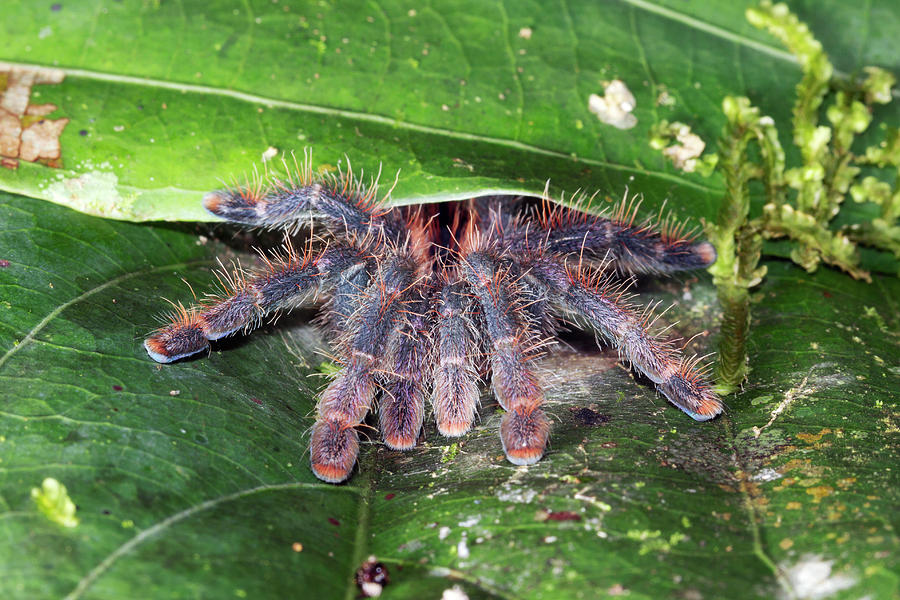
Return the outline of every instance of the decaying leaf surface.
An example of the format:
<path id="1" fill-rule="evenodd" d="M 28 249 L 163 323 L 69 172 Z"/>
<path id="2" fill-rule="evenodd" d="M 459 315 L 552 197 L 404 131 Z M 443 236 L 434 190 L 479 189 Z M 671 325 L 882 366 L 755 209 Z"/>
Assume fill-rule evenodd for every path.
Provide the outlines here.
<path id="1" fill-rule="evenodd" d="M 409 453 L 390 452 L 376 443 L 363 449 L 359 470 L 346 486 L 321 485 L 308 470 L 305 436 L 312 421 L 315 394 L 325 385 L 316 348 L 321 342 L 302 313 L 215 348 L 209 357 L 162 367 L 147 358 L 140 344 L 168 299 L 189 300 L 185 277 L 200 294 L 211 284 L 214 258 L 235 252 L 185 226 L 139 225 L 93 218 L 41 201 L 1 195 L 0 208 L 0 380 L 5 388 L 0 413 L 0 525 L 4 538 L 0 593 L 4 598 L 219 597 L 283 597 L 314 588 L 320 598 L 353 598 L 358 592 L 352 574 L 372 554 L 391 570 L 390 598 L 437 597 L 456 584 L 472 598 L 688 597 L 799 597 L 816 573 L 842 597 L 890 598 L 898 592 L 897 479 L 899 282 L 878 275 L 870 286 L 824 269 L 812 276 L 787 263 L 771 262 L 751 340 L 752 379 L 721 419 L 699 425 L 663 401 L 584 337 L 572 335 L 567 349 L 543 361 L 553 426 L 551 452 L 533 468 L 517 468 L 505 462 L 496 433 L 500 414 L 486 395 L 478 429 L 457 443 L 439 437 L 430 424 L 420 445 Z M 678 302 L 667 318 L 680 319 L 679 332 L 704 331 L 712 321 L 712 285 L 705 279 L 641 286 L 643 298 Z M 64 483 L 77 505 L 78 527 L 69 530 L 38 512 L 29 493 L 49 476 Z M 701 335 L 691 347 L 704 353 L 713 340 Z"/>
<path id="2" fill-rule="evenodd" d="M 67 118 L 51 119 L 45 117 L 58 109 L 54 104 L 30 104 L 32 88 L 37 85 L 59 84 L 64 78 L 64 73 L 60 70 L 0 63 L 0 164 L 7 169 L 17 169 L 20 159 L 31 162 L 41 160 L 46 166 L 59 167 L 61 152 L 59 138 L 69 121 Z"/>
<path id="3" fill-rule="evenodd" d="M 435 200 L 501 191 L 539 193 L 550 178 L 552 192 L 599 189 L 616 198 L 628 187 L 645 193 L 648 210 L 664 202 L 683 215 L 714 217 L 724 183 L 683 172 L 646 143 L 652 126 L 663 119 L 687 123 L 708 146 L 722 131 L 721 100 L 727 94 L 747 94 L 786 130 L 798 71 L 776 42 L 744 21 L 745 3 L 635 1 L 604 3 L 580 0 L 563 4 L 480 2 L 477 7 L 454 1 L 424 8 L 415 3 L 223 1 L 37 3 L 13 0 L 4 5 L 2 59 L 20 64 L 57 66 L 66 72 L 66 80 L 41 92 L 40 101 L 54 103 L 71 123 L 61 135 L 66 169 L 62 174 L 26 164 L 15 173 L 0 171 L 2 189 L 52 200 L 94 214 L 136 220 L 209 219 L 199 208 L 201 194 L 250 169 L 270 147 L 284 153 L 313 147 L 320 165 L 335 165 L 346 154 L 372 174 L 381 163 L 389 177 L 401 170 L 395 201 Z M 835 1 L 796 6 L 846 74 L 872 63 L 900 72 L 893 37 L 900 24 L 891 0 L 876 0 L 864 14 Z M 635 94 L 637 126 L 625 132 L 603 124 L 588 110 L 590 96 L 618 78 Z M 896 102 L 876 115 L 876 121 L 896 122 L 900 110 Z"/>

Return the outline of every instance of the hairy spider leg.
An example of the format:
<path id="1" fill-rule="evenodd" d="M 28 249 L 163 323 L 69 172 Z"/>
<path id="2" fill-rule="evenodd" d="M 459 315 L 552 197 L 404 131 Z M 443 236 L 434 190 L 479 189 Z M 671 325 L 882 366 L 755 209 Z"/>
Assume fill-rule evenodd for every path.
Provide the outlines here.
<path id="1" fill-rule="evenodd" d="M 529 277 L 539 277 L 554 289 L 564 308 L 585 320 L 589 326 L 617 348 L 621 357 L 654 382 L 658 390 L 676 406 L 696 420 L 703 421 L 710 419 L 722 412 L 723 405 L 693 361 L 685 359 L 679 350 L 653 336 L 648 329 L 648 311 L 638 312 L 628 303 L 623 290 L 623 282 L 612 279 L 602 271 L 590 274 L 581 269 L 568 268 L 550 258 L 534 261 Z"/>
<path id="2" fill-rule="evenodd" d="M 331 289 L 318 321 L 332 339 L 347 330 L 347 325 L 352 315 L 360 307 L 360 301 L 371 282 L 377 266 L 373 253 L 378 242 L 367 237 L 361 240 L 351 239 L 349 244 L 345 246 L 332 240 L 330 245 L 334 247 L 334 260 L 323 261 L 322 270 L 328 279 Z"/>
<path id="3" fill-rule="evenodd" d="M 375 392 L 375 373 L 386 341 L 396 327 L 398 319 L 415 281 L 416 266 L 407 252 L 393 253 L 382 266 L 377 277 L 362 294 L 359 307 L 347 323 L 348 333 L 338 344 L 345 366 L 322 394 L 317 405 L 317 420 L 313 427 L 310 445 L 311 466 L 315 475 L 325 482 L 338 483 L 348 478 L 358 456 L 358 434 L 355 428 L 360 424 L 371 408 Z"/>
<path id="4" fill-rule="evenodd" d="M 541 407 L 545 397 L 535 374 L 529 364 L 536 356 L 533 326 L 528 320 L 521 306 L 522 299 L 508 273 L 488 251 L 476 250 L 463 257 L 463 274 L 478 300 L 492 349 L 491 360 L 492 386 L 499 403 L 507 411 L 501 421 L 500 436 L 508 461 L 518 465 L 534 464 L 542 457 L 549 435 L 549 423 Z"/>
<path id="5" fill-rule="evenodd" d="M 345 231 L 351 234 L 364 235 L 374 229 L 382 231 L 389 239 L 396 240 L 404 229 L 395 214 L 383 208 L 377 197 L 377 181 L 366 187 L 350 173 L 342 171 L 335 175 L 318 176 L 314 174 L 307 158 L 294 174 L 283 180 L 271 175 L 264 180 L 257 176 L 253 181 L 209 193 L 204 196 L 203 204 L 207 211 L 226 220 L 246 225 L 295 231 L 310 223 L 311 219 L 324 221 L 331 232 Z"/>
<path id="6" fill-rule="evenodd" d="M 523 226 L 519 224 L 513 247 L 520 249 L 529 249 L 557 255 L 578 254 L 588 258 L 601 259 L 615 264 L 620 271 L 632 273 L 664 274 L 707 267 L 717 260 L 715 248 L 708 242 L 694 242 L 690 235 L 683 235 L 682 227 L 675 225 L 671 218 L 664 219 L 660 228 L 654 227 L 650 222 L 634 223 L 636 206 L 622 200 L 611 212 L 611 219 L 550 203 L 546 198 L 537 216 L 539 226 L 525 235 Z"/>
<path id="7" fill-rule="evenodd" d="M 428 337 L 428 302 L 424 298 L 408 302 L 401 312 L 401 322 L 394 333 L 379 379 L 383 393 L 378 407 L 380 428 L 385 444 L 393 450 L 409 450 L 415 446 L 424 421 L 424 407 L 427 387 L 423 379 L 423 372 L 431 343 Z"/>
<path id="8" fill-rule="evenodd" d="M 439 290 L 436 301 L 436 333 L 437 354 L 434 365 L 432 403 L 438 430 L 443 436 L 458 437 L 468 432 L 473 423 L 479 397 L 478 374 L 475 364 L 475 355 L 478 345 L 477 330 L 471 320 L 471 298 L 463 281 L 458 281 L 451 283 L 447 282 Z"/>
<path id="9" fill-rule="evenodd" d="M 320 268 L 329 262 L 328 258 L 322 261 L 324 253 L 314 256 L 309 251 L 299 254 L 286 242 L 283 253 L 263 258 L 267 268 L 261 271 L 249 274 L 237 267 L 232 273 L 220 272 L 219 278 L 225 291 L 224 295 L 210 297 L 207 301 L 186 309 L 179 304 L 169 323 L 144 341 L 144 346 L 150 357 L 161 363 L 168 363 L 208 350 L 210 340 L 216 340 L 242 330 L 249 330 L 259 325 L 266 314 L 298 306 L 317 291 L 322 280 Z"/>

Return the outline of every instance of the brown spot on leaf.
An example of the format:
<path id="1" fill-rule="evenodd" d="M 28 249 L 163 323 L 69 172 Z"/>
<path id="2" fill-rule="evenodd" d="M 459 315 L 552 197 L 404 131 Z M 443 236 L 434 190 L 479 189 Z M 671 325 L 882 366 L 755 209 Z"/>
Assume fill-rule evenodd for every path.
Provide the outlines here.
<path id="1" fill-rule="evenodd" d="M 582 517 L 578 514 L 570 511 L 558 511 L 554 512 L 547 512 L 547 520 L 558 521 L 580 521 Z"/>
<path id="2" fill-rule="evenodd" d="M 22 130 L 20 118 L 0 107 L 0 155 L 9 160 L 16 160 L 11 157 L 18 157 L 18 152 L 19 142 Z"/>
<path id="3" fill-rule="evenodd" d="M 823 436 L 832 432 L 831 428 L 823 428 L 819 433 L 815 434 L 799 433 L 795 434 L 796 437 L 808 444 L 812 444 L 819 441 Z"/>
<path id="4" fill-rule="evenodd" d="M 17 168 L 19 159 L 34 162 L 39 161 L 49 166 L 59 167 L 61 154 L 59 137 L 70 119 L 48 119 L 44 118 L 58 108 L 52 104 L 29 104 L 32 86 L 44 84 L 58 84 L 64 79 L 64 72 L 54 69 L 23 67 L 0 63 L 0 166 L 11 169 Z"/>
<path id="5" fill-rule="evenodd" d="M 810 487 L 805 492 L 813 497 L 813 502 L 818 503 L 824 498 L 831 495 L 834 491 L 832 487 L 825 485 L 820 486 Z"/>
<path id="6" fill-rule="evenodd" d="M 817 478 L 822 477 L 825 473 L 825 468 L 821 466 L 813 465 L 810 459 L 791 459 L 778 468 L 778 472 L 785 474 L 794 470 L 798 471 L 807 478 Z"/>
<path id="7" fill-rule="evenodd" d="M 42 159 L 46 161 L 53 161 L 60 158 L 61 152 L 59 138 L 69 119 L 50 120 L 43 119 L 26 128 L 21 134 L 20 156 L 24 161 L 35 162 Z"/>
<path id="8" fill-rule="evenodd" d="M 843 490 L 849 489 L 856 481 L 856 477 L 847 478 L 841 479 L 836 482 L 837 486 Z"/>
<path id="9" fill-rule="evenodd" d="M 34 105 L 28 105 L 26 108 L 25 113 L 27 116 L 38 117 L 43 117 L 48 115 L 57 109 L 55 105 L 47 103 L 48 104 Z"/>

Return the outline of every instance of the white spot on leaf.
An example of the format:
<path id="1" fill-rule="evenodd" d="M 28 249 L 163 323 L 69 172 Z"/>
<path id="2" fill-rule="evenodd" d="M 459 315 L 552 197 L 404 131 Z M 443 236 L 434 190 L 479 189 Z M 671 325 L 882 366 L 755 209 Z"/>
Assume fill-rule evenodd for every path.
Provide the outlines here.
<path id="1" fill-rule="evenodd" d="M 457 556 L 461 559 L 465 559 L 469 558 L 470 554 L 465 538 L 457 544 Z"/>
<path id="2" fill-rule="evenodd" d="M 471 517 L 464 521 L 461 521 L 457 524 L 461 527 L 471 527 L 477 524 L 481 519 L 480 514 L 475 516 Z"/>
<path id="3" fill-rule="evenodd" d="M 593 94 L 589 97 L 588 109 L 593 113 L 604 123 L 608 124 L 620 129 L 629 129 L 637 125 L 637 119 L 632 113 L 636 106 L 636 100 L 624 82 L 620 80 L 613 80 L 605 88 L 603 97 Z"/>
<path id="4" fill-rule="evenodd" d="M 441 600 L 469 600 L 469 598 L 465 592 L 457 585 L 455 585 L 451 588 L 445 589 L 442 594 Z"/>
<path id="5" fill-rule="evenodd" d="M 677 144 L 668 147 L 663 150 L 663 154 L 667 157 L 671 159 L 675 167 L 686 172 L 693 172 L 696 168 L 697 159 L 702 153 L 705 148 L 705 144 L 701 138 L 692 132 L 689 126 L 684 125 L 677 130 L 676 136 Z"/>
<path id="6" fill-rule="evenodd" d="M 776 480 L 782 477 L 782 474 L 778 473 L 778 472 L 771 468 L 764 468 L 757 472 L 750 478 L 754 481 L 759 481 L 766 482 Z"/>
<path id="7" fill-rule="evenodd" d="M 832 596 L 839 591 L 852 587 L 857 583 L 855 578 L 846 574 L 832 574 L 833 560 L 825 560 L 820 556 L 808 554 L 802 557 L 799 562 L 792 565 L 781 562 L 779 566 L 793 589 L 793 595 L 784 590 L 780 595 L 781 598 L 797 598 L 803 600 L 823 600 Z"/>
<path id="8" fill-rule="evenodd" d="M 48 200 L 68 206 L 78 211 L 105 217 L 120 218 L 126 218 L 128 214 L 126 201 L 121 197 L 118 191 L 118 177 L 110 171 L 91 170 L 76 177 L 66 178 L 50 184 L 47 189 Z"/>
<path id="9" fill-rule="evenodd" d="M 270 146 L 261 154 L 262 162 L 266 162 L 276 157 L 278 153 L 278 149 L 274 147 Z"/>

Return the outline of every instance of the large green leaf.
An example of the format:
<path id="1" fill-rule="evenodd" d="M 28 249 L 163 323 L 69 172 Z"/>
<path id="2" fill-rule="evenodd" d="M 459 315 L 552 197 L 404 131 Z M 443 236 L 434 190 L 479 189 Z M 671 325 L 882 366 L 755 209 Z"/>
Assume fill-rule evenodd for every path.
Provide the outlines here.
<path id="1" fill-rule="evenodd" d="M 224 245 L 188 225 L 139 225 L 96 219 L 23 197 L 0 195 L 0 527 L 0 596 L 16 598 L 232 597 L 357 596 L 351 573 L 372 553 L 387 564 L 393 580 L 386 597 L 433 598 L 457 584 L 472 598 L 683 597 L 892 598 L 898 593 L 897 457 L 900 312 L 897 279 L 878 277 L 870 287 L 828 270 L 812 276 L 787 263 L 773 262 L 756 306 L 751 341 L 751 379 L 723 418 L 702 425 L 677 412 L 580 336 L 543 363 L 554 422 L 551 452 L 530 469 L 510 466 L 500 450 L 494 402 L 486 395 L 479 428 L 455 446 L 427 426 L 423 443 L 411 453 L 392 453 L 375 444 L 363 449 L 360 470 L 347 486 L 323 486 L 308 471 L 305 443 L 316 394 L 323 386 L 319 340 L 305 313 L 217 347 L 209 358 L 160 367 L 147 358 L 140 344 L 169 297 L 178 301 L 209 288 L 216 257 L 244 256 L 237 239 Z M 550 176 L 557 189 L 596 188 L 618 197 L 627 183 L 654 207 L 667 197 L 682 215 L 713 216 L 722 182 L 679 173 L 646 145 L 647 131 L 658 119 L 683 120 L 710 143 L 721 131 L 720 101 L 725 93 L 744 93 L 785 124 L 799 70 L 768 36 L 744 23 L 741 3 L 675 2 L 443 3 L 427 7 L 392 3 L 142 2 L 4 2 L 0 60 L 66 69 L 62 84 L 35 86 L 32 102 L 57 104 L 55 116 L 72 119 L 62 136 L 63 170 L 23 162 L 17 171 L 0 169 L 0 187 L 125 219 L 202 219 L 198 197 L 226 177 L 244 172 L 269 146 L 285 151 L 313 146 L 318 164 L 335 165 L 345 152 L 366 171 L 403 169 L 395 196 L 401 201 L 458 197 L 490 190 L 538 192 Z M 894 38 L 900 18 L 891 1 L 879 0 L 861 10 L 833 2 L 792 3 L 846 74 L 872 63 L 900 71 Z M 714 327 L 713 287 L 703 279 L 641 287 L 643 297 L 679 303 L 668 315 L 686 336 Z M 587 97 L 615 76 L 624 79 L 638 98 L 638 127 L 624 132 L 603 126 L 587 110 Z M 46 517 L 30 494 L 49 476 L 68 486 L 80 524 L 69 529 Z M 710 337 L 700 335 L 691 347 L 702 354 L 714 346 Z M 897 103 L 875 117 L 898 121 Z M 656 105 L 664 89 L 676 103 Z"/>
<path id="2" fill-rule="evenodd" d="M 898 591 L 897 482 L 898 280 L 878 277 L 870 286 L 825 269 L 813 277 L 788 263 L 771 263 L 752 333 L 752 381 L 718 421 L 697 424 L 615 365 L 614 354 L 595 350 L 591 338 L 570 337 L 571 348 L 543 361 L 553 423 L 552 450 L 533 468 L 517 468 L 504 461 L 493 400 L 486 400 L 479 428 L 455 445 L 427 425 L 423 444 L 407 454 L 372 445 L 363 449 L 359 472 L 343 487 L 318 483 L 308 468 L 305 442 L 320 378 L 317 337 L 303 314 L 216 348 L 209 357 L 162 367 L 147 358 L 140 342 L 167 298 L 185 299 L 184 277 L 199 291 L 209 286 L 214 258 L 233 252 L 184 227 L 137 225 L 89 217 L 37 200 L 0 195 L 0 281 L 0 380 L 5 391 L 0 412 L 0 528 L 2 535 L 0 593 L 5 598 L 292 597 L 314 589 L 318 598 L 354 597 L 352 573 L 373 553 L 391 569 L 390 598 L 439 598 L 443 589 L 460 584 L 471 597 L 568 598 L 629 592 L 632 597 L 770 597 L 783 588 L 813 598 L 818 575 L 832 567 L 823 585 L 845 590 L 840 597 L 888 598 Z M 711 283 L 704 280 L 641 289 L 644 298 L 678 302 L 668 318 L 680 318 L 683 331 L 702 331 L 714 317 Z M 81 524 L 67 529 L 40 512 L 29 494 L 49 476 L 66 485 Z M 693 348 L 703 351 L 711 342 L 704 336 Z"/>
<path id="3" fill-rule="evenodd" d="M 198 197 L 224 179 L 246 172 L 270 146 L 286 154 L 311 145 L 321 165 L 336 165 L 345 152 L 370 174 L 382 164 L 388 174 L 403 173 L 394 198 L 401 202 L 455 198 L 492 191 L 540 193 L 548 177 L 557 191 L 594 188 L 619 197 L 627 186 L 645 194 L 654 208 L 665 199 L 684 215 L 712 217 L 723 190 L 721 179 L 680 172 L 647 145 L 649 129 L 662 119 L 686 121 L 710 145 L 722 131 L 721 100 L 727 94 L 747 94 L 785 128 L 784 144 L 789 144 L 790 101 L 800 70 L 774 40 L 745 23 L 742 3 L 595 2 L 588 0 L 554 3 L 446 2 L 424 7 L 414 2 L 273 2 L 269 0 L 71 2 L 11 0 L 4 4 L 2 61 L 62 68 L 67 76 L 61 84 L 35 86 L 33 102 L 57 104 L 55 116 L 71 119 L 62 136 L 62 171 L 55 171 L 24 162 L 17 171 L 0 170 L 2 189 L 58 201 L 91 213 L 130 219 L 204 219 Z M 876 0 L 864 13 L 835 2 L 797 6 L 801 17 L 813 20 L 840 68 L 852 73 L 869 62 L 900 71 L 893 40 L 900 20 L 891 0 Z M 622 78 L 636 95 L 638 126 L 625 132 L 603 124 L 588 110 L 588 97 L 614 78 Z M 899 103 L 878 113 L 878 120 L 900 120 Z"/>

